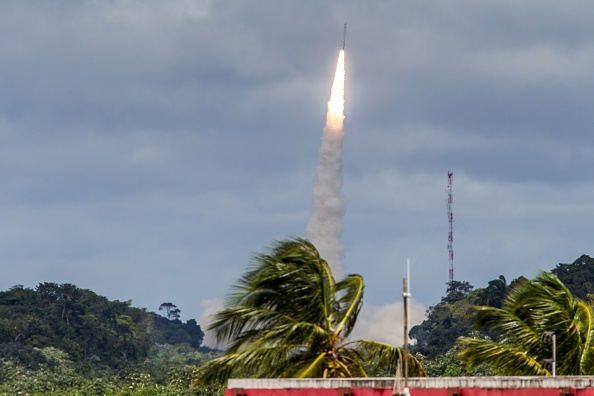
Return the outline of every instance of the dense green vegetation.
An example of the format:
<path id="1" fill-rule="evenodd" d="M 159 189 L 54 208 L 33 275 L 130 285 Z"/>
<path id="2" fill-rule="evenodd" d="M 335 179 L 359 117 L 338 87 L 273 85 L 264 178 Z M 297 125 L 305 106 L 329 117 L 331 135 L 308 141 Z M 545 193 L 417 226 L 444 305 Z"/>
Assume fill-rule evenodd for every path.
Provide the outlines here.
<path id="1" fill-rule="evenodd" d="M 159 309 L 165 316 L 130 306 L 131 302 L 111 301 L 89 290 L 81 289 L 71 284 L 42 283 L 33 289 L 18 285 L 0 293 L 0 394 L 44 394 L 111 395 L 220 394 L 221 385 L 191 389 L 191 381 L 200 365 L 216 356 L 216 352 L 200 347 L 204 334 L 194 319 L 181 322 L 179 309 L 172 303 L 163 303 Z"/>
<path id="2" fill-rule="evenodd" d="M 302 239 L 280 240 L 271 248 L 269 253 L 256 255 L 247 271 L 233 288 L 227 297 L 226 309 L 217 313 L 210 328 L 214 330 L 219 342 L 227 344 L 228 348 L 222 356 L 206 363 L 199 378 L 203 383 L 213 379 L 224 380 L 232 376 L 251 377 L 335 378 L 346 377 L 367 377 L 366 366 L 378 370 L 388 368 L 393 372 L 397 362 L 407 359 L 411 375 L 424 375 L 422 368 L 417 360 L 400 348 L 369 340 L 348 340 L 349 335 L 354 326 L 363 301 L 363 278 L 358 275 L 349 275 L 337 282 L 334 278 L 327 262 L 320 257 L 318 251 L 309 241 Z"/>
<path id="3" fill-rule="evenodd" d="M 482 313 L 497 311 L 498 307 L 516 312 L 505 303 L 509 300 L 527 302 L 519 297 L 527 285 L 539 284 L 539 277 L 532 282 L 523 277 L 514 280 L 508 284 L 505 277 L 501 275 L 496 279 L 489 281 L 486 287 L 476 289 L 467 282 L 455 281 L 447 285 L 446 293 L 439 303 L 427 309 L 427 318 L 419 325 L 412 328 L 409 334 L 417 343 L 410 349 L 422 363 L 428 376 L 492 375 L 498 373 L 520 373 L 514 370 L 495 370 L 500 364 L 484 365 L 486 355 L 474 358 L 467 352 L 464 360 L 470 364 L 466 364 L 459 355 L 464 346 L 457 341 L 462 337 L 476 338 L 479 345 L 514 345 L 521 349 L 525 347 L 517 344 L 503 328 L 514 322 L 508 317 L 498 326 L 495 320 L 487 320 Z M 558 264 L 551 272 L 552 276 L 556 275 L 563 290 L 557 290 L 567 301 L 573 301 L 574 308 L 579 305 L 582 309 L 590 309 L 594 300 L 594 260 L 585 254 L 571 264 Z M 552 324 L 542 318 L 542 323 L 534 328 L 533 339 L 540 338 L 542 331 L 557 331 L 563 334 L 560 329 L 553 328 Z M 532 355 L 536 362 L 541 356 L 549 356 L 551 346 L 539 342 L 540 352 Z M 582 342 L 580 347 L 574 345 L 573 348 L 582 348 L 581 356 L 589 355 L 588 343 Z M 582 306 L 574 296 L 586 300 L 588 307 Z M 581 368 L 564 371 L 568 373 L 584 372 Z M 540 301 L 537 309 L 545 309 L 547 305 Z M 550 290 L 551 295 L 545 300 L 550 304 L 553 294 Z M 530 373 L 544 373 L 549 371 L 534 370 Z M 520 321 L 528 319 L 518 313 Z M 573 338 L 567 337 L 566 341 L 574 342 Z M 537 295 L 535 290 L 531 290 L 532 295 Z"/>
<path id="4" fill-rule="evenodd" d="M 226 354 L 202 347 L 203 332 L 195 320 L 181 321 L 179 309 L 171 302 L 162 303 L 157 313 L 133 307 L 130 302 L 113 301 L 71 284 L 42 283 L 32 289 L 18 285 L 0 293 L 0 395 L 224 395 L 223 379 L 230 375 L 267 375 L 266 370 L 275 369 L 274 375 L 340 376 L 345 375 L 393 375 L 395 361 L 402 356 L 402 349 L 369 341 L 349 341 L 348 336 L 361 306 L 363 286 L 361 277 L 355 275 L 336 282 L 313 246 L 302 240 L 277 244 L 270 253 L 257 256 L 230 296 L 230 304 L 213 325 L 221 341 L 231 346 Z M 548 372 L 540 367 L 541 358 L 550 356 L 551 345 L 541 343 L 539 337 L 544 330 L 558 333 L 558 349 L 565 360 L 558 362 L 558 374 L 591 374 L 593 348 L 590 332 L 594 294 L 594 260 L 584 254 L 572 263 L 558 265 L 549 273 L 541 273 L 533 281 L 522 277 L 509 283 L 502 275 L 477 289 L 465 281 L 448 283 L 441 301 L 427 310 L 427 319 L 409 332 L 417 343 L 409 347 L 416 359 L 410 359 L 411 366 L 430 376 L 458 376 L 515 373 L 542 374 Z M 301 351 L 284 360 L 260 349 L 271 340 L 286 351 Z M 528 353 L 522 362 L 505 357 L 513 349 Z M 256 348 L 252 355 L 241 354 L 245 349 Z M 276 310 L 263 311 L 259 302 Z M 523 331 L 529 336 L 517 337 Z"/>
<path id="5" fill-rule="evenodd" d="M 551 372 L 542 367 L 541 363 L 552 356 L 552 346 L 550 342 L 543 342 L 541 338 L 545 332 L 554 332 L 558 340 L 557 347 L 557 373 L 561 375 L 590 375 L 594 373 L 594 311 L 589 304 L 573 296 L 564 284 L 552 273 L 542 272 L 533 280 L 521 282 L 509 292 L 502 308 L 490 307 L 478 307 L 478 326 L 487 326 L 501 336 L 495 341 L 485 339 L 465 337 L 461 338 L 461 344 L 464 348 L 459 356 L 472 367 L 479 364 L 487 364 L 497 373 L 503 375 L 547 375 Z"/>
<path id="6" fill-rule="evenodd" d="M 594 259 L 586 255 L 582 255 L 571 264 L 558 264 L 551 272 L 555 275 L 566 285 L 573 295 L 583 300 L 588 300 L 593 293 L 594 295 Z"/>

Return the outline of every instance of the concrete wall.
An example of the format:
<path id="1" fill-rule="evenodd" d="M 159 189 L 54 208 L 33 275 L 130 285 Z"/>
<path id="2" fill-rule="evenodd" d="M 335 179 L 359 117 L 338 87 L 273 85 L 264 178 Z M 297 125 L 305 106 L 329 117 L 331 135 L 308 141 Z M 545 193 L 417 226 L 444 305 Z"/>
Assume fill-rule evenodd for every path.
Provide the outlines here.
<path id="1" fill-rule="evenodd" d="M 594 377 L 584 376 L 572 377 L 459 377 L 437 378 L 419 378 L 409 379 L 410 396 L 571 396 L 594 396 Z M 388 396 L 392 396 L 394 380 L 390 378 L 376 378 L 372 379 L 235 379 L 229 380 L 226 396 Z"/>

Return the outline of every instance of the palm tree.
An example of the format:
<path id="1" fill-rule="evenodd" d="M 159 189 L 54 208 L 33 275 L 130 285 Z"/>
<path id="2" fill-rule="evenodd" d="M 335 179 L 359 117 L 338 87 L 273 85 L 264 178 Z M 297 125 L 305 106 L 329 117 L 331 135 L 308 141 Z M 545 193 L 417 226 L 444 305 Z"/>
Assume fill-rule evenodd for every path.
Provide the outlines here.
<path id="1" fill-rule="evenodd" d="M 379 370 L 389 364 L 394 368 L 398 360 L 403 359 L 404 353 L 402 349 L 387 344 L 366 340 L 351 341 L 347 338 L 354 326 L 362 304 L 364 284 L 361 275 L 350 275 L 336 283 L 326 261 L 322 259 L 314 246 L 306 239 L 296 238 L 277 242 L 267 254 L 256 254 L 246 272 L 228 294 L 225 309 L 216 313 L 208 330 L 214 331 L 217 342 L 228 346 L 223 356 L 210 361 L 203 367 L 198 381 L 225 380 L 230 377 L 278 377 L 309 378 L 367 377 L 363 362 L 370 362 Z M 423 375 L 423 369 L 415 358 L 408 354 L 408 364 L 412 375 Z"/>
<path id="2" fill-rule="evenodd" d="M 491 330 L 501 335 L 499 342 L 484 339 L 462 338 L 460 341 L 465 348 L 459 355 L 471 367 L 484 363 L 494 368 L 498 374 L 509 375 L 546 375 L 551 374 L 540 365 L 543 360 L 552 357 L 551 344 L 541 342 L 542 334 L 546 331 L 555 332 L 557 343 L 557 357 L 556 372 L 561 375 L 577 375 L 594 374 L 593 308 L 580 299 L 574 297 L 564 284 L 553 273 L 541 272 L 533 281 L 521 281 L 509 291 L 502 308 L 490 307 L 479 307 L 477 326 L 488 326 Z"/>

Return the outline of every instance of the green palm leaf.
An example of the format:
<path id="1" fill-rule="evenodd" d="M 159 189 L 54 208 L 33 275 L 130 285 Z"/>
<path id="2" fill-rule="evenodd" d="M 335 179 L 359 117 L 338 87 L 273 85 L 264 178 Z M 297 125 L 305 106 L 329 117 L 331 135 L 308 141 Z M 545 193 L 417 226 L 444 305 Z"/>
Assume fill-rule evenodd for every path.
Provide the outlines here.
<path id="1" fill-rule="evenodd" d="M 396 347 L 385 343 L 367 340 L 357 340 L 351 342 L 355 350 L 362 356 L 364 361 L 376 363 L 374 365 L 377 371 L 383 370 L 381 368 L 389 367 L 395 369 L 398 361 L 403 361 L 405 357 L 405 351 L 401 348 Z M 420 377 L 425 376 L 424 369 L 418 360 L 409 354 L 407 357 L 408 363 L 409 375 L 416 377 Z"/>
<path id="2" fill-rule="evenodd" d="M 499 375 L 546 375 L 547 371 L 541 368 L 540 362 L 536 360 L 521 349 L 483 339 L 463 338 L 460 341 L 465 349 L 460 354 L 461 359 L 465 361 L 471 370 L 472 369 L 482 364 L 490 365 Z"/>
<path id="3" fill-rule="evenodd" d="M 358 275 L 351 275 L 336 285 L 336 293 L 340 296 L 338 300 L 338 314 L 336 318 L 339 324 L 336 330 L 337 334 L 342 333 L 344 337 L 347 337 L 351 332 L 354 326 L 363 302 L 363 292 L 364 286 L 362 277 Z"/>

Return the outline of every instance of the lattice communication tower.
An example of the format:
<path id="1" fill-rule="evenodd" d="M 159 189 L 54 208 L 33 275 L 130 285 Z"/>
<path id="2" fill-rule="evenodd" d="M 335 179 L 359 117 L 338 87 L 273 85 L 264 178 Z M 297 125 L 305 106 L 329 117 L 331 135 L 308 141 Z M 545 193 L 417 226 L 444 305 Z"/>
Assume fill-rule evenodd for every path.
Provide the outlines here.
<path id="1" fill-rule="evenodd" d="M 447 196 L 447 207 L 449 227 L 448 238 L 448 245 L 449 267 L 449 282 L 452 282 L 454 279 L 454 260 L 453 239 L 454 241 L 453 226 L 454 219 L 453 210 L 453 194 L 452 190 L 454 173 L 448 170 Z"/>

